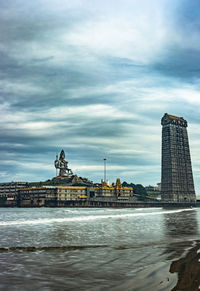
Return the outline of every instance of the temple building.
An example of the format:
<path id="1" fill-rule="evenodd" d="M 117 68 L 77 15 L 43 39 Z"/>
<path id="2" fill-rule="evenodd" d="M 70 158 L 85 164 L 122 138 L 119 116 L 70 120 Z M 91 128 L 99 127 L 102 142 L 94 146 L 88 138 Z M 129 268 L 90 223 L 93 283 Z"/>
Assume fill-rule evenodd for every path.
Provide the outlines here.
<path id="1" fill-rule="evenodd" d="M 189 145 L 187 131 L 187 121 L 181 117 L 174 116 L 169 114 L 165 113 L 161 120 L 162 128 L 162 163 L 161 186 L 161 194 L 162 200 L 166 201 L 183 202 L 191 202 L 196 201 L 193 178 L 191 162 Z"/>
<path id="2" fill-rule="evenodd" d="M 133 191 L 132 187 L 123 187 L 121 183 L 119 177 L 116 181 L 116 184 L 113 183 L 112 186 L 108 186 L 105 181 L 103 184 L 90 186 L 78 186 L 74 185 L 70 186 L 52 186 L 30 187 L 20 188 L 18 191 L 18 197 L 17 202 L 18 206 L 23 207 L 32 207 L 53 206 L 62 207 L 67 206 L 70 201 L 84 201 L 90 199 L 98 199 L 102 198 L 103 200 L 107 199 L 116 200 L 130 200 L 130 198 L 137 200 L 137 198 L 133 196 Z"/>
<path id="3" fill-rule="evenodd" d="M 131 197 L 133 197 L 133 188 L 131 187 L 126 187 L 122 186 L 122 185 L 119 178 L 116 179 L 116 184 L 112 183 L 112 184 L 110 187 L 105 181 L 101 183 L 103 184 L 97 184 L 90 188 L 90 193 L 89 191 L 90 198 L 94 197 L 101 198 L 112 198 L 116 200 L 130 200 Z"/>

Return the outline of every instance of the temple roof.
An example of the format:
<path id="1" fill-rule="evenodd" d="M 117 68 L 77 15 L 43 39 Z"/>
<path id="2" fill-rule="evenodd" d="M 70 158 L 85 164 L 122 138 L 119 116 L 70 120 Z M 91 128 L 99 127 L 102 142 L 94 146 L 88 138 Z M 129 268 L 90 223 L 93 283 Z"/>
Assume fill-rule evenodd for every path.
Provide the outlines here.
<path id="1" fill-rule="evenodd" d="M 176 116 L 171 114 L 165 113 L 161 120 L 161 124 L 164 125 L 173 124 L 178 126 L 187 127 L 187 121 L 182 117 Z"/>
<path id="2" fill-rule="evenodd" d="M 174 119 L 179 120 L 183 120 L 183 117 L 176 116 L 169 114 L 166 113 L 167 116 L 168 114 L 168 117 Z"/>

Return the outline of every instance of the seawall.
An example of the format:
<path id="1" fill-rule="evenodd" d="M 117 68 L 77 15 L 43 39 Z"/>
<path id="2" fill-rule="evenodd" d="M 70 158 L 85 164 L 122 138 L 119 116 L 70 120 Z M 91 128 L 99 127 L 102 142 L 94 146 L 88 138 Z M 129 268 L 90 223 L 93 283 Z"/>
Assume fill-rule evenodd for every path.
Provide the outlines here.
<path id="1" fill-rule="evenodd" d="M 149 202 L 139 201 L 111 201 L 107 200 L 101 201 L 96 200 L 72 201 L 73 200 L 67 201 L 50 201 L 46 200 L 43 204 L 25 205 L 21 205 L 16 201 L 8 201 L 0 202 L 0 207 L 69 207 L 102 208 L 145 208 L 152 207 L 173 208 L 179 208 L 196 207 L 200 207 L 200 202 L 166 202 L 158 201 L 160 202 L 154 201 Z"/>

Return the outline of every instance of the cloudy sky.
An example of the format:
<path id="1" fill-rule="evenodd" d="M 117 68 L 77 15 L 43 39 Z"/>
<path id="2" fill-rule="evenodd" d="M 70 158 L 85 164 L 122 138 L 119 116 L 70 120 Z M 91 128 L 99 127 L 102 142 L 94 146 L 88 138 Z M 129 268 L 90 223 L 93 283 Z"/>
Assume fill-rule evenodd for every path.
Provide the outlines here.
<path id="1" fill-rule="evenodd" d="M 0 99 L 0 128 L 1 132 L 0 147 L 0 182 L 13 180 L 32 181 L 45 180 L 55 176 L 54 162 L 56 153 L 64 148 L 70 168 L 80 176 L 87 177 L 97 182 L 103 178 L 103 158 L 107 157 L 107 176 L 112 182 L 118 177 L 129 182 L 155 185 L 160 180 L 161 140 L 161 129 L 160 120 L 165 112 L 184 117 L 187 121 L 196 191 L 200 193 L 200 82 L 200 4 L 199 0 L 84 0 L 36 0 L 32 1 L 22 0 L 1 0 L 0 5 Z"/>

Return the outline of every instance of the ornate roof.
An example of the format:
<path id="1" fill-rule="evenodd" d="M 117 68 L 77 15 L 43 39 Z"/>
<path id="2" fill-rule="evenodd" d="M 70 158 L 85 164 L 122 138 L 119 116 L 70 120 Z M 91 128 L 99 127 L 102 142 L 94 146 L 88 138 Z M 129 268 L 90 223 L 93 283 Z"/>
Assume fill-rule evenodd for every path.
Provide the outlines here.
<path id="1" fill-rule="evenodd" d="M 165 113 L 161 120 L 161 124 L 164 125 L 172 124 L 175 125 L 183 127 L 187 127 L 187 121 L 182 117 L 176 116 L 166 113 Z"/>

